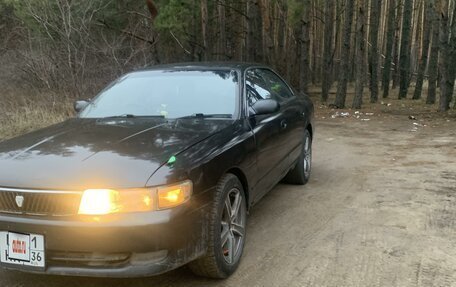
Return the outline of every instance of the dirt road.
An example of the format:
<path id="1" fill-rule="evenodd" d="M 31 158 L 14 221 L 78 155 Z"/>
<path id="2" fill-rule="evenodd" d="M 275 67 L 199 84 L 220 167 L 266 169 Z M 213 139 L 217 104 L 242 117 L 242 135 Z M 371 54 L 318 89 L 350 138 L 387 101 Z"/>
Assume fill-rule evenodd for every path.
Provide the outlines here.
<path id="1" fill-rule="evenodd" d="M 237 286 L 456 286 L 456 127 L 454 122 L 448 123 L 442 122 L 436 129 L 430 126 L 414 128 L 413 122 L 402 116 L 399 121 L 394 119 L 363 122 L 358 120 L 332 119 L 319 120 L 314 145 L 314 166 L 312 179 L 306 187 L 279 185 L 252 210 L 249 219 L 247 244 L 242 263 L 237 273 L 227 281 L 213 281 L 194 277 L 186 267 L 158 277 L 145 279 L 121 280 L 38 276 L 13 272 L 0 271 L 0 286 L 66 287 L 75 286 Z"/>

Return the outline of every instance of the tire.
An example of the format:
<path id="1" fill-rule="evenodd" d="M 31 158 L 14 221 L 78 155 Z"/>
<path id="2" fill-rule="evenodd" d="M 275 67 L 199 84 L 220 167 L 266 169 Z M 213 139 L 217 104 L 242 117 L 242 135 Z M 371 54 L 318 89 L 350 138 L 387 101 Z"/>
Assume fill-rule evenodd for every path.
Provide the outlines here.
<path id="1" fill-rule="evenodd" d="M 309 180 L 311 174 L 312 162 L 312 139 L 308 130 L 306 130 L 304 134 L 303 145 L 303 149 L 299 158 L 294 168 L 288 172 L 283 181 L 283 182 L 291 184 L 301 185 L 305 185 Z"/>
<path id="2" fill-rule="evenodd" d="M 245 243 L 247 215 L 246 200 L 245 194 L 241 183 L 237 177 L 232 174 L 227 174 L 220 179 L 217 186 L 212 208 L 210 215 L 209 230 L 209 236 L 207 244 L 208 248 L 206 255 L 194 261 L 189 264 L 190 269 L 197 275 L 217 279 L 225 279 L 235 272 L 239 265 L 242 255 Z"/>

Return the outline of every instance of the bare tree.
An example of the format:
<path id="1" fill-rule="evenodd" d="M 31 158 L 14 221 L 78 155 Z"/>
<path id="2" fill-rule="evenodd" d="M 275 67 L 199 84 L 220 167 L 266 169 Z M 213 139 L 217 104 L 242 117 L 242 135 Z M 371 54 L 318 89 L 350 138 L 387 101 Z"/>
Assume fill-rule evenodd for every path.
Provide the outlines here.
<path id="1" fill-rule="evenodd" d="M 405 98 L 412 79 L 416 77 L 415 100 L 421 96 L 427 72 L 429 76 L 429 87 L 426 103 L 435 103 L 437 86 L 441 88 L 440 110 L 445 111 L 451 104 L 456 73 L 456 0 L 281 0 L 246 0 L 226 1 L 190 0 L 168 1 L 160 0 L 126 1 L 99 0 L 95 1 L 51 0 L 7 0 L 0 3 L 0 55 L 12 55 L 21 60 L 14 64 L 22 80 L 35 88 L 51 91 L 56 90 L 65 95 L 82 96 L 95 91 L 105 83 L 123 72 L 163 62 L 222 60 L 247 61 L 265 63 L 274 67 L 294 86 L 305 91 L 310 84 L 321 85 L 321 101 L 327 103 L 333 81 L 338 80 L 335 106 L 345 108 L 348 82 L 355 82 L 355 97 L 352 107 L 361 108 L 365 88 L 369 85 L 371 103 L 378 100 L 378 82 L 382 81 L 383 97 L 387 97 L 393 88 L 400 84 L 400 98 Z M 355 13 L 357 17 L 356 26 L 352 21 Z M 432 4 L 440 9 L 431 9 Z"/>

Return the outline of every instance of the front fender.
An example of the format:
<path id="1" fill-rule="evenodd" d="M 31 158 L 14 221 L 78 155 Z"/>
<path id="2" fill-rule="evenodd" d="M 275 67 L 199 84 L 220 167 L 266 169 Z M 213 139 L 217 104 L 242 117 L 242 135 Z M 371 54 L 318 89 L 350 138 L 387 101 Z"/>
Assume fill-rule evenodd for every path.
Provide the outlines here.
<path id="1" fill-rule="evenodd" d="M 216 186 L 219 179 L 229 170 L 233 168 L 238 168 L 244 173 L 247 179 L 255 178 L 256 174 L 255 142 L 254 137 L 249 125 L 244 120 L 239 120 L 234 123 L 220 132 L 189 148 L 176 156 L 176 160 L 174 164 L 166 164 L 160 167 L 151 177 L 147 183 L 147 186 L 154 186 L 174 183 L 188 179 L 193 181 L 195 196 Z"/>

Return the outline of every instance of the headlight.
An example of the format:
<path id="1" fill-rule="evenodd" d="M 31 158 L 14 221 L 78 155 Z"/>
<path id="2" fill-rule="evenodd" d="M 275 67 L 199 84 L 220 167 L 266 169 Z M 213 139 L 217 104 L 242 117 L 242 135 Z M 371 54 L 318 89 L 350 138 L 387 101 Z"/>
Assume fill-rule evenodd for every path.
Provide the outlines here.
<path id="1" fill-rule="evenodd" d="M 91 190 L 86 190 L 83 194 L 79 209 L 79 214 L 95 215 L 106 214 L 114 213 L 118 211 L 119 207 L 117 203 L 119 194 L 117 191 L 108 189 L 102 190 L 89 189 Z"/>
<path id="2" fill-rule="evenodd" d="M 158 187 L 157 190 L 158 203 L 157 205 L 158 209 L 165 209 L 175 207 L 184 203 L 189 199 L 192 193 L 192 181 L 186 181 L 177 185 L 173 185 L 161 187 Z"/>
<path id="3" fill-rule="evenodd" d="M 177 184 L 152 188 L 146 188 L 122 190 L 104 189 L 91 189 L 84 191 L 81 201 L 78 214 L 82 215 L 105 215 L 115 213 L 142 212 L 165 209 L 176 207 L 188 201 L 192 193 L 192 182 L 188 180 Z"/>

